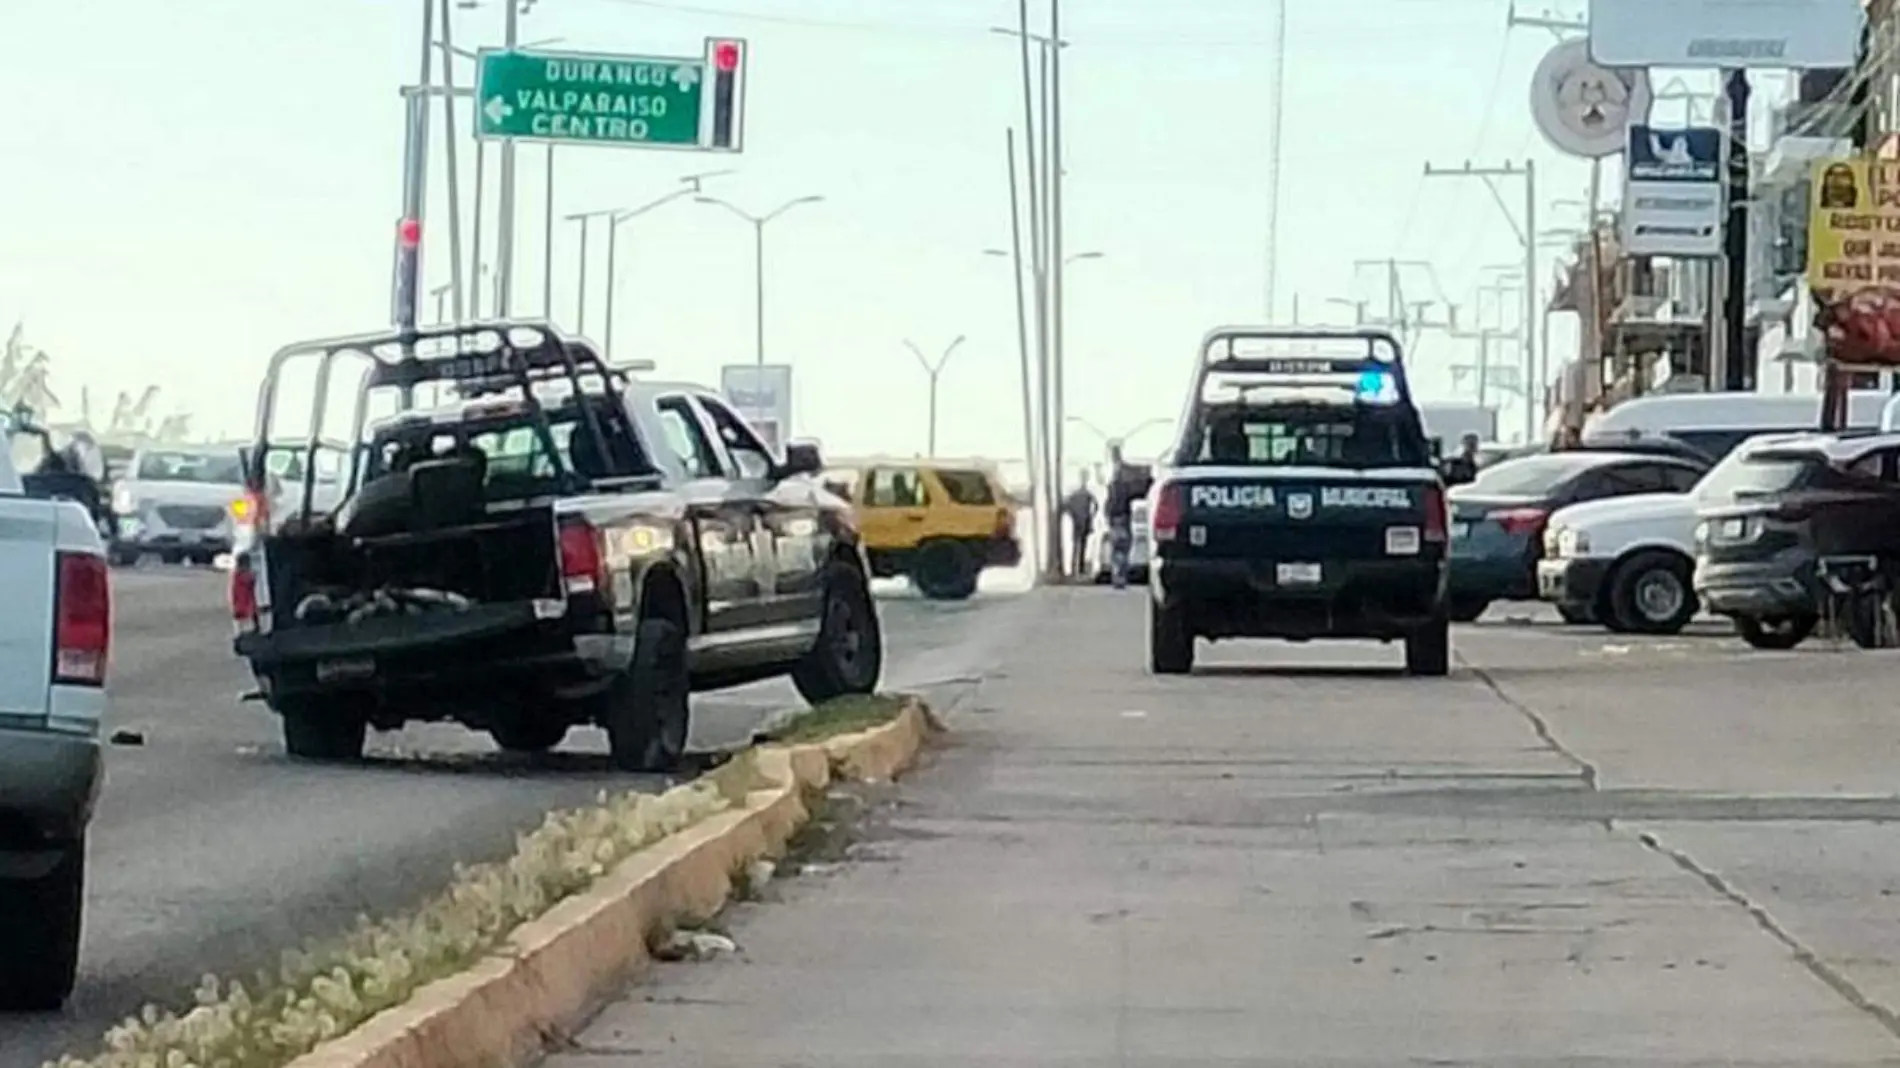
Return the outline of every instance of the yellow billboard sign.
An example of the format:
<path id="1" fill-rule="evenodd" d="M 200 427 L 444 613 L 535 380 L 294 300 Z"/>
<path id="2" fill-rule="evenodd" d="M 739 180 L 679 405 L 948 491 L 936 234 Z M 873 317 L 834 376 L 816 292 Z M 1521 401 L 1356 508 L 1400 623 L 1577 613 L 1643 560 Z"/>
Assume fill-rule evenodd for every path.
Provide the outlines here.
<path id="1" fill-rule="evenodd" d="M 1812 171 L 1806 278 L 1815 292 L 1824 299 L 1837 300 L 1870 286 L 1900 287 L 1900 161 L 1866 157 L 1853 159 L 1816 161 Z"/>

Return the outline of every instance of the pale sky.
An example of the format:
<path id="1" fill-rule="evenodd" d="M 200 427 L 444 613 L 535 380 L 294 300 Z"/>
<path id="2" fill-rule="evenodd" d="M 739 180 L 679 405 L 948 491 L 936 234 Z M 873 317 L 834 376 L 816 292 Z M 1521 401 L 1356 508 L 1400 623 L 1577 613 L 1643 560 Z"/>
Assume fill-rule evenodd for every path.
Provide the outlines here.
<path id="1" fill-rule="evenodd" d="M 13 160 L 0 177 L 0 320 L 25 319 L 29 341 L 54 352 L 65 396 L 163 384 L 162 410 L 188 405 L 211 430 L 248 431 L 259 374 L 272 348 L 291 340 L 386 326 L 393 228 L 400 209 L 401 84 L 417 78 L 421 0 L 7 0 L 0 13 Z M 697 54 L 706 35 L 744 36 L 751 43 L 746 152 L 736 158 L 609 148 L 564 150 L 557 156 L 556 213 L 643 203 L 691 171 L 737 166 L 708 189 L 760 213 L 794 196 L 825 195 L 767 228 L 766 358 L 795 366 L 795 434 L 819 437 L 829 450 L 909 452 L 923 449 L 926 379 L 902 341 L 936 351 L 960 333 L 969 338 L 943 374 L 941 452 L 1021 455 L 1016 334 L 1010 270 L 981 251 L 1009 240 L 1003 130 L 1022 118 L 1015 42 L 985 29 L 1016 20 L 1013 0 L 705 0 L 541 0 L 523 21 L 523 40 L 563 37 L 565 47 L 610 52 Z M 1069 409 L 1108 430 L 1175 413 L 1198 337 L 1209 325 L 1261 319 L 1273 7 L 1262 0 L 1069 0 L 1064 6 L 1068 251 L 1106 254 L 1069 270 Z M 1481 266 L 1522 260 L 1515 235 L 1480 182 L 1419 178 L 1422 162 L 1538 160 L 1544 205 L 1582 197 L 1589 166 L 1548 150 L 1528 119 L 1529 73 L 1554 39 L 1546 30 L 1505 29 L 1506 0 L 1290 0 L 1278 315 L 1350 317 L 1327 297 L 1381 300 L 1383 278 L 1355 259 L 1432 259 L 1449 298 L 1470 303 Z M 717 382 L 720 365 L 753 359 L 751 230 L 719 209 L 682 202 L 623 227 L 615 354 L 655 359 L 664 378 Z M 541 310 L 544 188 L 540 147 L 522 147 L 516 311 Z M 438 108 L 424 285 L 447 281 L 447 196 Z M 1468 359 L 1466 344 L 1428 335 L 1413 363 L 1423 389 L 1451 400 L 1447 362 Z M 557 225 L 554 316 L 574 325 L 576 229 Z M 456 44 L 471 48 L 499 43 L 503 11 L 487 0 L 456 17 Z M 594 241 L 588 334 L 600 336 L 605 242 Z M 464 211 L 473 195 L 472 141 L 461 147 Z M 1575 205 L 1547 210 L 1543 226 L 1580 223 Z M 1433 297 L 1423 272 L 1410 271 L 1408 298 Z M 1074 428 L 1069 448 L 1095 450 L 1092 434 Z"/>

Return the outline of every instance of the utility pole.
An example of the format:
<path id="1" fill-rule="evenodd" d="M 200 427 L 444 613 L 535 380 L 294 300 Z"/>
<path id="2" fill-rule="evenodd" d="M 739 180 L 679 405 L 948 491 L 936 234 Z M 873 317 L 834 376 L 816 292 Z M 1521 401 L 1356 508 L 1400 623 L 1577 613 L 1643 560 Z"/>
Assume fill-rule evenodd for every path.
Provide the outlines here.
<path id="1" fill-rule="evenodd" d="M 1535 375 L 1538 364 L 1536 334 L 1528 328 L 1536 315 L 1537 288 L 1536 284 L 1537 226 L 1537 187 L 1535 161 L 1527 159 L 1521 164 L 1506 163 L 1497 167 L 1475 167 L 1469 160 L 1456 168 L 1435 167 L 1428 162 L 1424 168 L 1424 176 L 1476 178 L 1483 182 L 1522 244 L 1524 269 L 1525 381 L 1529 382 Z M 1499 178 L 1522 178 L 1524 187 L 1523 216 L 1521 224 L 1511 211 L 1498 186 Z M 1525 404 L 1525 441 L 1536 438 L 1535 402 Z"/>
<path id="2" fill-rule="evenodd" d="M 966 340 L 966 336 L 958 335 L 933 363 L 913 341 L 905 339 L 903 344 L 916 358 L 926 373 L 928 384 L 928 411 L 927 456 L 937 457 L 938 391 L 941 373 L 951 356 Z"/>
<path id="3" fill-rule="evenodd" d="M 1354 262 L 1355 271 L 1377 266 L 1384 269 L 1386 294 L 1384 314 L 1376 317 L 1368 316 L 1364 310 L 1366 302 L 1358 302 L 1357 325 L 1394 331 L 1408 353 L 1416 345 L 1419 335 L 1426 329 L 1446 329 L 1453 325 L 1451 318 L 1432 322 L 1426 313 L 1437 301 L 1407 301 L 1403 290 L 1401 268 L 1421 268 L 1429 271 L 1433 267 L 1428 261 L 1388 259 L 1358 260 Z"/>
<path id="4" fill-rule="evenodd" d="M 1265 249 L 1264 322 L 1271 323 L 1277 320 L 1277 274 L 1278 226 L 1282 195 L 1281 191 L 1283 124 L 1286 77 L 1286 44 L 1290 0 L 1277 0 L 1273 51 L 1273 82 L 1269 99 L 1268 133 L 1270 141 L 1268 167 Z M 1294 323 L 1298 320 L 1297 295 L 1294 302 Z"/>
<path id="5" fill-rule="evenodd" d="M 1751 90 L 1747 69 L 1736 68 L 1726 71 L 1725 92 L 1728 131 L 1725 139 L 1727 216 L 1724 247 L 1725 283 L 1723 292 L 1722 373 L 1719 379 L 1712 375 L 1710 385 L 1735 392 L 1754 389 L 1755 358 L 1747 343 L 1749 280 L 1749 234 L 1750 162 L 1748 146 L 1749 110 Z"/>

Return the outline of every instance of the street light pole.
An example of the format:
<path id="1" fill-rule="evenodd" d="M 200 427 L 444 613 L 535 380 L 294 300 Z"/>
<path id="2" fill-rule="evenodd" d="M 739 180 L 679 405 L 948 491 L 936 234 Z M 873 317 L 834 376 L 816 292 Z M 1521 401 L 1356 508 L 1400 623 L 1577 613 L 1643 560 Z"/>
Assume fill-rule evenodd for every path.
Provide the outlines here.
<path id="1" fill-rule="evenodd" d="M 611 218 L 621 209 L 600 209 L 592 211 L 572 213 L 564 217 L 565 221 L 578 223 L 580 227 L 580 237 L 578 253 L 576 331 L 585 336 L 586 328 L 588 255 L 590 224 L 594 218 Z"/>
<path id="2" fill-rule="evenodd" d="M 951 355 L 966 341 L 965 335 L 959 335 L 945 349 L 934 363 L 926 357 L 922 350 L 912 340 L 906 339 L 903 343 L 916 358 L 926 372 L 928 383 L 928 409 L 927 456 L 933 457 L 937 455 L 938 395 L 940 376 Z"/>
<path id="3" fill-rule="evenodd" d="M 516 230 L 516 159 L 517 147 L 513 138 L 502 141 L 501 150 L 499 216 L 497 247 L 497 316 L 505 319 L 511 314 Z M 518 46 L 520 10 L 515 0 L 504 0 L 504 48 L 512 51 Z"/>
<path id="4" fill-rule="evenodd" d="M 822 202 L 825 198 L 821 195 L 812 195 L 793 199 L 762 215 L 755 215 L 723 199 L 701 195 L 694 198 L 699 203 L 718 205 L 754 227 L 755 259 L 755 353 L 757 366 L 765 365 L 764 280 L 764 229 L 767 224 L 800 205 Z"/>

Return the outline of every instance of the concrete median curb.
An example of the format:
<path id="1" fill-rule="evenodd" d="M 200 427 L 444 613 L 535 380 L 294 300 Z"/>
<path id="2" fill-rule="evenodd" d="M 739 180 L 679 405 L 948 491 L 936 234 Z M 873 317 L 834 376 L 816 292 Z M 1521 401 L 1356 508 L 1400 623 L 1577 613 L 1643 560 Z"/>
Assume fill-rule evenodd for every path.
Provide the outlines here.
<path id="1" fill-rule="evenodd" d="M 290 1068 L 497 1068 L 543 1054 L 549 1038 L 562 1033 L 649 965 L 651 940 L 668 929 L 714 916 L 729 899 L 735 874 L 752 860 L 779 852 L 810 816 L 805 797 L 835 779 L 883 782 L 910 768 L 927 736 L 943 728 L 920 699 L 908 698 L 894 720 L 871 729 L 803 745 L 763 747 L 758 753 L 761 777 L 772 785 L 752 791 L 743 806 L 712 816 L 629 857 L 588 889 L 516 929 L 506 942 L 467 971 L 428 984 L 408 999 L 293 1061 Z"/>

